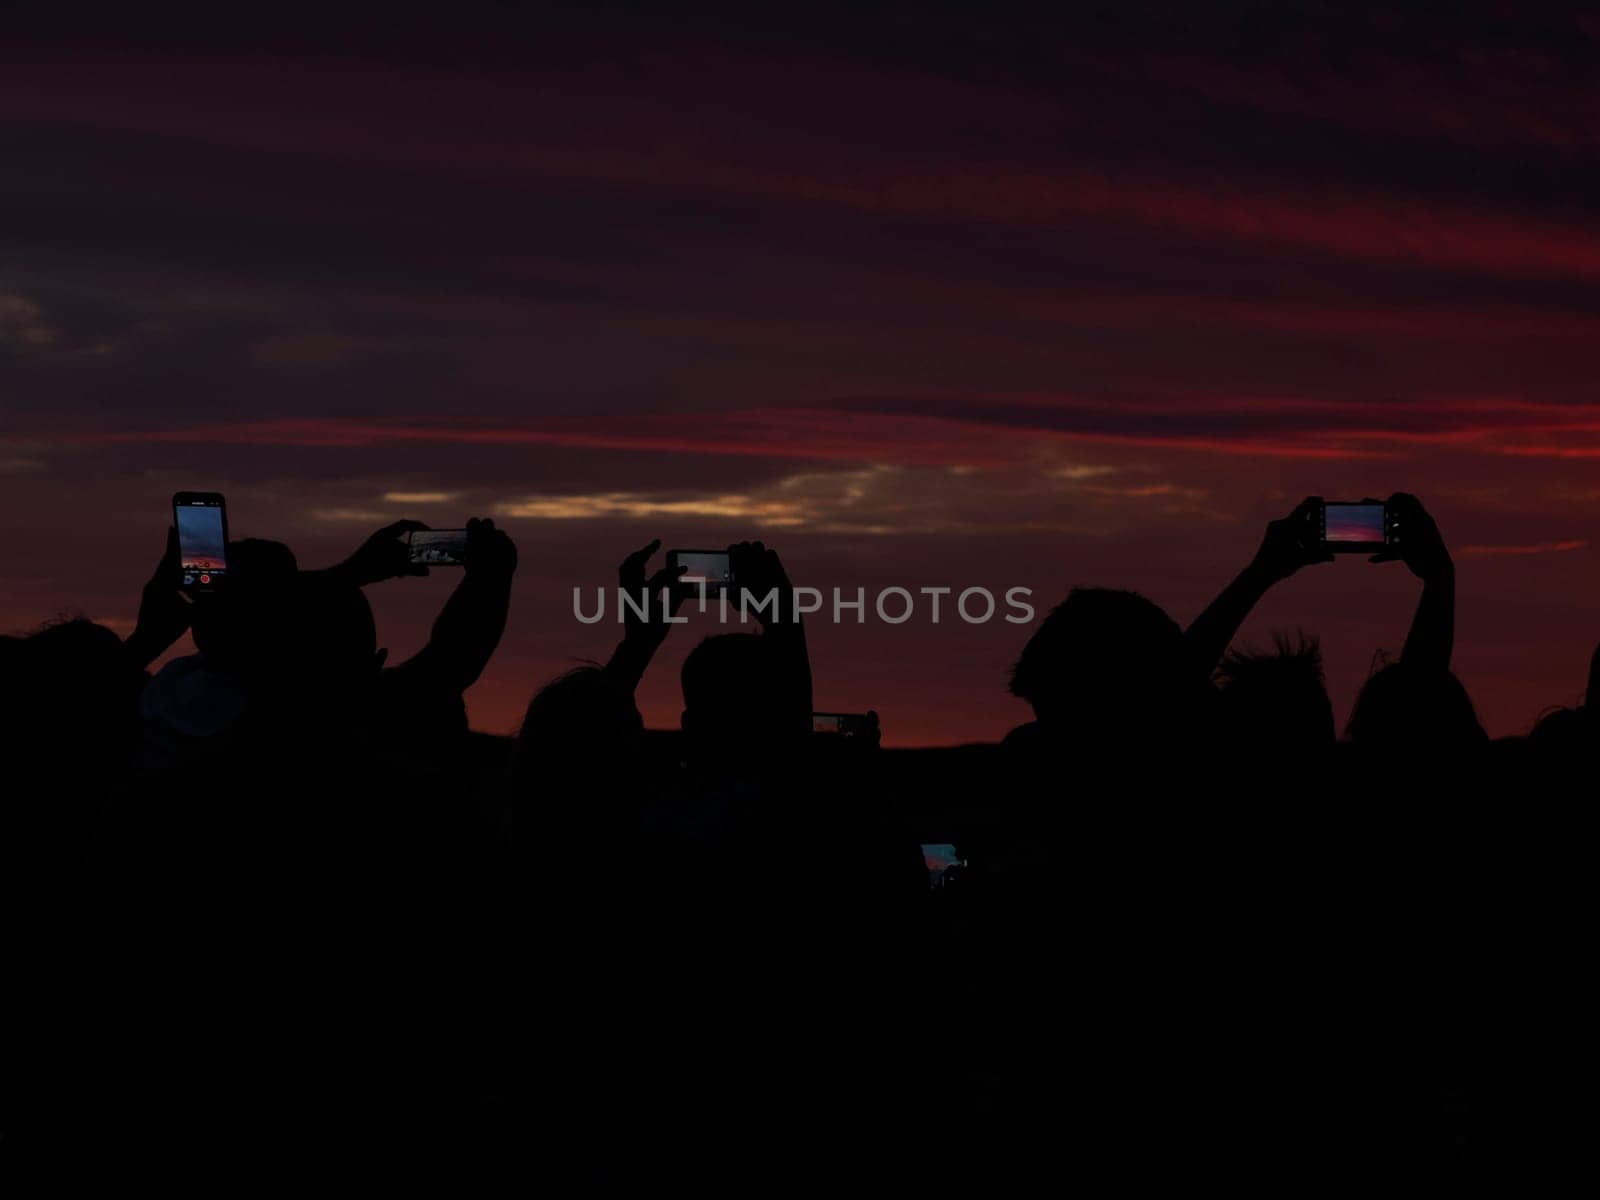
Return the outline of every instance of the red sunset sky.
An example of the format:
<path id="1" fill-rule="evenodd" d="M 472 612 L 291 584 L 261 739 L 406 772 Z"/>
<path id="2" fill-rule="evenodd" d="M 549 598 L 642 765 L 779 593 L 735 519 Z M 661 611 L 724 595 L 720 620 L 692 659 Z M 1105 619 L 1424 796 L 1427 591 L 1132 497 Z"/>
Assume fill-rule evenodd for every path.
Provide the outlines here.
<path id="1" fill-rule="evenodd" d="M 573 620 L 571 587 L 610 584 L 621 556 L 652 538 L 691 548 L 759 536 L 780 549 L 795 581 L 819 587 L 1031 586 L 1041 612 L 1075 583 L 1136 587 L 1187 622 L 1251 555 L 1265 523 L 1308 493 L 1346 500 L 1412 490 L 1434 510 L 1460 567 L 1457 666 L 1494 734 L 1523 732 L 1544 706 L 1576 700 L 1600 629 L 1600 337 L 1600 21 L 1591 10 L 1502 5 L 1172 5 L 814 7 L 787 26 L 749 6 L 666 16 L 649 6 L 392 8 L 382 21 L 197 7 L 169 20 L 141 9 L 70 21 L 55 5 L 6 5 L 0 75 L 0 533 L 5 543 L 0 628 L 15 631 L 72 611 L 128 629 L 179 488 L 225 492 L 233 535 L 283 538 L 307 566 L 331 563 L 379 525 L 406 515 L 443 527 L 491 515 L 517 538 L 522 560 L 507 641 L 469 700 L 477 728 L 510 730 L 534 687 L 580 658 L 604 658 L 617 631 Z M 994 739 L 1028 715 L 1003 689 L 1026 628 L 925 620 L 811 626 L 819 708 L 880 710 L 890 745 Z M 1295 625 L 1322 635 L 1340 721 L 1378 649 L 1399 650 L 1417 588 L 1403 568 L 1352 560 L 1310 569 L 1269 596 L 1243 640 Z M 451 575 L 373 589 L 383 640 L 396 660 L 420 646 Z M 700 622 L 676 632 L 640 694 L 650 724 L 676 723 L 676 670 Z"/>

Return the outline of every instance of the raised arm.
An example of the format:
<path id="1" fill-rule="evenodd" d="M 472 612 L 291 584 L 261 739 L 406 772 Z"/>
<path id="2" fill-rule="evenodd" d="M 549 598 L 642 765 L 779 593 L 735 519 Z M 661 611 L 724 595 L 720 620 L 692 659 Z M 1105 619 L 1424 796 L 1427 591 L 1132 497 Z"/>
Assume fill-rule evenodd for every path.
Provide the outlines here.
<path id="1" fill-rule="evenodd" d="M 1373 556 L 1371 562 L 1403 561 L 1424 587 L 1400 659 L 1407 664 L 1443 671 L 1448 670 L 1453 651 L 1456 594 L 1454 565 L 1434 520 L 1415 496 L 1397 492 L 1387 501 L 1396 535 L 1396 549 Z"/>
<path id="2" fill-rule="evenodd" d="M 1323 550 L 1316 515 L 1322 500 L 1309 496 L 1285 517 L 1269 523 L 1260 547 L 1250 563 L 1189 626 L 1185 633 L 1185 649 L 1192 671 L 1208 679 L 1250 612 L 1271 587 L 1307 565 L 1333 561 L 1333 556 Z"/>
<path id="3" fill-rule="evenodd" d="M 124 651 L 142 671 L 177 641 L 189 628 L 191 621 L 191 603 L 179 587 L 179 546 L 176 529 L 173 525 L 168 531 L 165 550 L 153 574 L 143 587 L 136 625 L 124 643 Z"/>
<path id="4" fill-rule="evenodd" d="M 776 603 L 753 610 L 762 626 L 763 636 L 772 639 L 776 648 L 779 676 L 773 684 L 779 689 L 788 724 L 799 738 L 808 739 L 810 735 L 813 687 L 807 646 L 802 621 L 796 609 L 794 589 L 776 552 L 758 542 L 740 542 L 729 547 L 731 569 L 737 587 L 759 604 L 776 592 Z"/>
<path id="5" fill-rule="evenodd" d="M 619 587 L 636 603 L 643 596 L 647 614 L 641 618 L 634 609 L 624 605 L 624 636 L 604 668 L 606 673 L 630 692 L 636 689 L 648 665 L 672 628 L 667 614 L 676 614 L 684 599 L 683 589 L 672 585 L 687 568 L 680 565 L 675 572 L 664 568 L 647 577 L 648 560 L 661 545 L 658 538 L 628 556 L 618 568 Z"/>
<path id="6" fill-rule="evenodd" d="M 335 566 L 304 572 L 302 574 L 324 577 L 361 587 L 390 579 L 411 576 L 428 576 L 428 567 L 410 563 L 409 547 L 403 535 L 428 528 L 423 522 L 412 520 L 399 520 L 376 531 L 353 553 Z"/>
<path id="7" fill-rule="evenodd" d="M 508 617 L 512 577 L 518 560 L 515 545 L 506 533 L 495 528 L 491 519 L 470 519 L 467 524 L 464 575 L 435 621 L 429 643 L 402 666 L 404 670 L 428 676 L 448 690 L 462 692 L 476 682 L 500 641 Z"/>

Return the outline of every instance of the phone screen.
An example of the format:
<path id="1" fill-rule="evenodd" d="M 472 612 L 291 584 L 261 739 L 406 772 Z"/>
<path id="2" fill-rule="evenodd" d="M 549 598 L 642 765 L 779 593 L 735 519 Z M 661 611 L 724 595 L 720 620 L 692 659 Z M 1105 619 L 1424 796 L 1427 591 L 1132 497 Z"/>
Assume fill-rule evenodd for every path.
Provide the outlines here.
<path id="1" fill-rule="evenodd" d="M 681 550 L 672 552 L 670 565 L 677 565 L 687 568 L 678 581 L 692 588 L 704 587 L 707 592 L 713 592 L 730 586 L 732 582 L 730 557 L 727 551 L 706 551 Z"/>
<path id="2" fill-rule="evenodd" d="M 1381 503 L 1327 503 L 1324 508 L 1323 540 L 1333 551 L 1342 547 L 1381 548 L 1386 544 L 1385 505 Z"/>
<path id="3" fill-rule="evenodd" d="M 870 720 L 863 714 L 817 712 L 812 714 L 813 733 L 839 735 L 847 737 L 855 737 L 870 728 Z"/>
<path id="4" fill-rule="evenodd" d="M 226 572 L 226 528 L 224 502 L 218 494 L 180 493 L 174 500 L 174 514 L 178 537 L 182 584 L 187 587 L 206 587 L 216 584 Z"/>
<path id="5" fill-rule="evenodd" d="M 954 867 L 964 866 L 965 862 L 953 844 L 947 843 L 921 844 L 925 865 L 929 875 L 930 886 L 937 888 L 943 885 L 945 872 Z"/>
<path id="6" fill-rule="evenodd" d="M 408 535 L 409 562 L 425 566 L 464 566 L 466 547 L 466 531 L 462 529 L 450 530 L 415 530 Z"/>

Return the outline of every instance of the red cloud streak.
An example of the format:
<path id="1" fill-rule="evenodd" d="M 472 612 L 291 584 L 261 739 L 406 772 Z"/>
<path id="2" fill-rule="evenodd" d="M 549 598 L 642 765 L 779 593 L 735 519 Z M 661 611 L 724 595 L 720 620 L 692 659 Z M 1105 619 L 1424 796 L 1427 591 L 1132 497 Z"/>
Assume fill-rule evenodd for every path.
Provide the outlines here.
<path id="1" fill-rule="evenodd" d="M 1190 398 L 1127 402 L 1105 399 L 1027 396 L 970 397 L 872 397 L 812 407 L 526 420 L 479 418 L 292 418 L 175 428 L 62 434 L 49 440 L 82 445 L 133 443 L 267 445 L 358 448 L 420 442 L 478 445 L 543 445 L 855 462 L 882 461 L 914 465 L 1000 466 L 1030 455 L 1042 438 L 1287 458 L 1350 459 L 1385 457 L 1409 448 L 1436 447 L 1502 455 L 1563 458 L 1600 457 L 1600 423 L 1600 404 L 1477 398 L 1358 403 L 1298 400 Z"/>

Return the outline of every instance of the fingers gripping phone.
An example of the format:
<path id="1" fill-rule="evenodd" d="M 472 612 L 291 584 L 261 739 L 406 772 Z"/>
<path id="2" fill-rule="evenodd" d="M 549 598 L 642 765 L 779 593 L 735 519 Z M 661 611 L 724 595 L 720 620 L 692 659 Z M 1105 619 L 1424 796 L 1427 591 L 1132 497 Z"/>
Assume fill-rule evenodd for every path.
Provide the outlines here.
<path id="1" fill-rule="evenodd" d="M 692 592 L 703 589 L 705 595 L 715 595 L 724 591 L 732 592 L 734 584 L 729 553 L 725 551 L 677 549 L 667 552 L 667 566 L 670 573 L 681 566 L 685 568 L 677 583 L 687 586 Z"/>
<path id="2" fill-rule="evenodd" d="M 179 550 L 179 585 L 191 592 L 206 592 L 215 588 L 226 575 L 227 522 L 224 498 L 219 492 L 178 492 L 173 497 L 174 524 L 177 530 Z"/>
<path id="3" fill-rule="evenodd" d="M 1376 553 L 1392 548 L 1399 539 L 1399 523 L 1394 514 L 1385 503 L 1368 501 L 1356 502 L 1326 501 L 1321 508 L 1321 539 L 1324 550 L 1330 553 Z"/>
<path id="4" fill-rule="evenodd" d="M 410 564 L 430 567 L 443 566 L 465 566 L 467 535 L 466 529 L 448 529 L 444 530 L 413 530 L 407 535 Z"/>

